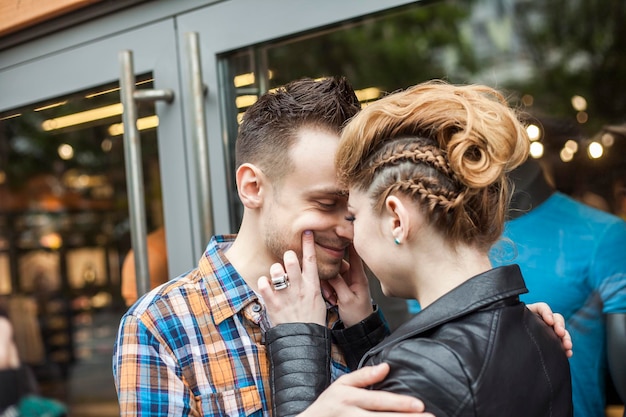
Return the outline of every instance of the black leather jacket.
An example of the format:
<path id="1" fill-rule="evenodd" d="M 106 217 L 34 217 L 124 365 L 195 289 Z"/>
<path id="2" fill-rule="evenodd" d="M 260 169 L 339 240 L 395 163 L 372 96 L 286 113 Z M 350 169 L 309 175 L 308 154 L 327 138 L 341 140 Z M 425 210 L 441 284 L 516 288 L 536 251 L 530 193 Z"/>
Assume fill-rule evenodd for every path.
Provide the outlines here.
<path id="1" fill-rule="evenodd" d="M 270 363 L 270 390 L 272 398 L 272 414 L 276 417 L 294 416 L 305 410 L 330 383 L 331 344 L 335 343 L 342 352 L 349 368 L 354 371 L 365 352 L 379 343 L 389 334 L 389 327 L 377 307 L 374 312 L 362 322 L 345 329 L 340 321 L 332 330 L 320 325 L 308 323 L 298 323 L 282 324 L 269 329 L 264 336 Z"/>
<path id="2" fill-rule="evenodd" d="M 469 280 L 436 301 L 399 328 L 382 343 L 368 352 L 361 361 L 362 366 L 388 362 L 392 368 L 387 378 L 373 388 L 411 395 L 424 401 L 427 411 L 439 417 L 450 416 L 515 417 L 572 416 L 571 385 L 568 361 L 554 332 L 520 302 L 518 295 L 527 291 L 518 266 L 514 265 L 494 269 Z M 295 349 L 290 351 L 292 370 L 304 379 L 311 368 L 299 368 L 295 358 L 308 353 Z M 282 386 L 278 383 L 282 399 L 297 398 L 301 393 L 289 390 L 288 383 Z M 271 357 L 272 366 L 276 366 L 282 361 L 279 354 Z M 309 391 L 309 404 L 322 392 Z M 310 331 L 312 325 L 300 324 Z M 280 411 L 281 402 L 276 405 Z"/>

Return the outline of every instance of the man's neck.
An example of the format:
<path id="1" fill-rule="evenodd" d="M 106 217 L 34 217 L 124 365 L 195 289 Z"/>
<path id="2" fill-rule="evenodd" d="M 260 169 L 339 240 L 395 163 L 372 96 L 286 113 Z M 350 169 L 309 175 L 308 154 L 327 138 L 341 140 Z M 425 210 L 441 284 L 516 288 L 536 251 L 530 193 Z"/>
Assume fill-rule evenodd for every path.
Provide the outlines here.
<path id="1" fill-rule="evenodd" d="M 263 243 L 257 241 L 259 235 L 252 236 L 246 233 L 243 227 L 231 246 L 224 254 L 239 274 L 256 293 L 258 288 L 257 281 L 262 276 L 268 276 L 270 267 L 272 263 L 270 260 L 266 260 L 266 254 L 263 250 L 259 251 L 260 248 L 264 248 Z"/>

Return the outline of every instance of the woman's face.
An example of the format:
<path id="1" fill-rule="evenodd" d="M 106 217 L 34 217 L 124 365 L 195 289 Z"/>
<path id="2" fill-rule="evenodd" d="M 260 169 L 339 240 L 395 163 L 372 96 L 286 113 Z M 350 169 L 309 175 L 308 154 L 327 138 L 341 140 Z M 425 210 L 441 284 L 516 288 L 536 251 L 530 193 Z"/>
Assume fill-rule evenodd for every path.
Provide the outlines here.
<path id="1" fill-rule="evenodd" d="M 409 242 L 395 243 L 394 232 L 402 228 L 397 210 L 402 206 L 401 211 L 416 209 L 410 201 L 401 197 L 387 197 L 394 200 L 393 209 L 387 205 L 380 211 L 375 210 L 372 205 L 372 200 L 362 191 L 351 189 L 349 193 L 348 208 L 354 227 L 353 244 L 358 254 L 380 282 L 383 293 L 388 296 L 403 298 L 416 298 L 415 286 L 412 277 L 417 255 L 410 249 Z M 406 223 L 403 227 L 407 227 Z"/>
<path id="2" fill-rule="evenodd" d="M 386 285 L 389 281 L 392 274 L 392 269 L 390 266 L 394 261 L 391 259 L 394 242 L 391 233 L 391 227 L 385 229 L 385 223 L 381 214 L 374 212 L 371 199 L 363 191 L 351 189 L 349 193 L 348 210 L 352 219 L 354 227 L 354 233 L 353 244 L 358 254 L 376 276 L 380 282 L 384 293 L 389 296 L 388 289 Z"/>

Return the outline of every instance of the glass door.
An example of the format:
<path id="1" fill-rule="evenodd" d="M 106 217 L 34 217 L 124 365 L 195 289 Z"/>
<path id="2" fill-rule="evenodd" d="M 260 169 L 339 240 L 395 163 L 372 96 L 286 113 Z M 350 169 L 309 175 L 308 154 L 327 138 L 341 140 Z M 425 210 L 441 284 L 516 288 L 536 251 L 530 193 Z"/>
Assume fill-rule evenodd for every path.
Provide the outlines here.
<path id="1" fill-rule="evenodd" d="M 122 280 L 122 274 L 135 271 L 126 262 L 131 245 L 131 226 L 129 220 L 129 192 L 120 86 L 120 51 L 132 50 L 134 59 L 133 85 L 139 95 L 161 88 L 170 88 L 175 98 L 169 102 L 138 101 L 136 126 L 140 134 L 139 145 L 145 207 L 143 215 L 150 249 L 157 248 L 157 255 L 149 254 L 149 264 L 166 261 L 150 273 L 161 272 L 163 281 L 171 276 L 168 270 L 181 271 L 193 262 L 190 248 L 184 141 L 178 83 L 174 24 L 171 20 L 44 57 L 0 72 L 2 96 L 0 100 L 0 307 L 10 316 L 22 360 L 32 367 L 43 395 L 67 403 L 71 415 L 79 416 L 96 405 L 100 416 L 119 415 L 111 370 L 112 349 L 120 317 L 138 294 L 133 281 Z M 167 256 L 166 238 L 178 241 L 171 257 Z"/>

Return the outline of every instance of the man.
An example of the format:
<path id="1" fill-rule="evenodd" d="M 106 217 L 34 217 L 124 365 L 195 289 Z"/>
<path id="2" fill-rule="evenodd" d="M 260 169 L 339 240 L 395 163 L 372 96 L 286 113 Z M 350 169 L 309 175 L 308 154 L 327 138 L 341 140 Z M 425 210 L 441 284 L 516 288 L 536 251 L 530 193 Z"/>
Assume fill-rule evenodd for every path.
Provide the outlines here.
<path id="1" fill-rule="evenodd" d="M 320 81 L 304 80 L 293 82 L 274 94 L 265 94 L 246 113 L 239 132 L 236 148 L 238 193 L 245 209 L 238 236 L 213 236 L 196 269 L 152 291 L 132 306 L 122 320 L 114 351 L 113 368 L 122 415 L 178 416 L 269 415 L 269 368 L 263 343 L 264 307 L 256 292 L 257 279 L 269 270 L 270 265 L 280 260 L 287 248 L 300 248 L 302 231 L 310 229 L 314 234 L 321 279 L 332 279 L 345 270 L 343 256 L 352 239 L 352 226 L 346 219 L 346 196 L 337 186 L 334 168 L 334 151 L 342 125 L 359 110 L 359 102 L 346 80 L 337 78 Z M 329 407 L 317 406 L 329 415 L 354 415 L 360 408 L 384 411 L 420 411 L 421 403 L 410 397 L 392 397 L 387 393 L 374 393 L 357 388 L 385 376 L 385 367 L 366 373 L 352 374 L 337 382 L 319 401 Z M 341 307 L 350 312 L 342 315 L 342 325 L 361 334 L 371 334 L 372 344 L 386 335 L 386 325 L 377 311 L 373 311 L 367 285 L 356 285 L 351 298 Z M 333 376 L 337 377 L 349 371 L 339 349 L 335 347 L 332 368 Z M 342 347 L 355 354 L 370 347 L 357 341 L 356 345 Z M 329 326 L 338 325 L 337 309 L 330 309 L 328 317 Z"/>
<path id="2" fill-rule="evenodd" d="M 333 78 L 320 81 L 297 80 L 273 93 L 264 95 L 246 112 L 240 128 L 236 146 L 236 177 L 238 192 L 245 209 L 238 236 L 213 236 L 196 269 L 155 289 L 132 306 L 122 320 L 114 351 L 113 368 L 122 415 L 178 416 L 269 415 L 269 367 L 262 335 L 268 326 L 263 303 L 257 294 L 257 279 L 268 273 L 271 265 L 281 261 L 286 249 L 295 249 L 298 257 L 302 258 L 301 241 L 304 231 L 312 230 L 320 279 L 329 281 L 341 273 L 347 285 L 336 307 L 329 309 L 327 322 L 342 343 L 334 345 L 330 370 L 334 379 L 349 371 L 346 360 L 353 366 L 363 353 L 385 336 L 388 330 L 378 311 L 372 309 L 367 281 L 353 278 L 343 259 L 352 238 L 352 226 L 347 218 L 347 195 L 338 185 L 334 167 L 334 155 L 342 125 L 360 109 L 356 95 L 344 78 Z M 413 398 L 361 389 L 384 377 L 389 369 L 384 366 L 340 377 L 303 415 L 328 416 L 357 415 L 389 415 L 384 411 L 415 412 L 423 411 L 423 404 Z M 336 298 L 322 282 L 328 300 Z"/>

